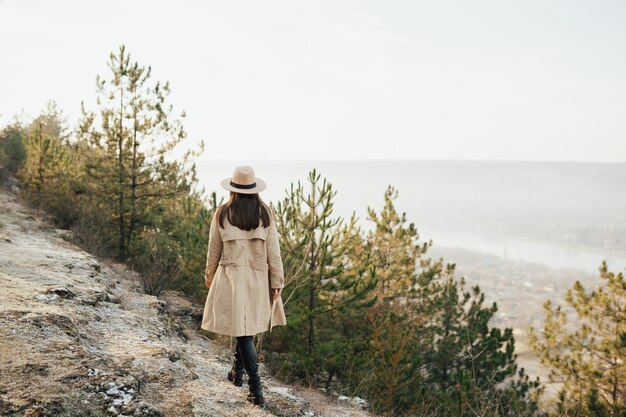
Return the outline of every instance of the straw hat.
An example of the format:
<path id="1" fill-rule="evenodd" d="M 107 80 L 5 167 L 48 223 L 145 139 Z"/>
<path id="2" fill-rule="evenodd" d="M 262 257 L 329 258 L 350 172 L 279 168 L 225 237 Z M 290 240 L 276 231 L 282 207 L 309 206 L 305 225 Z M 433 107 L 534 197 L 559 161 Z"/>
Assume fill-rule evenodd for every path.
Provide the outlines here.
<path id="1" fill-rule="evenodd" d="M 237 166 L 234 170 L 231 178 L 226 178 L 221 181 L 221 186 L 227 190 L 245 194 L 254 194 L 263 191 L 266 187 L 266 183 L 261 179 L 255 176 L 253 168 L 249 166 Z"/>

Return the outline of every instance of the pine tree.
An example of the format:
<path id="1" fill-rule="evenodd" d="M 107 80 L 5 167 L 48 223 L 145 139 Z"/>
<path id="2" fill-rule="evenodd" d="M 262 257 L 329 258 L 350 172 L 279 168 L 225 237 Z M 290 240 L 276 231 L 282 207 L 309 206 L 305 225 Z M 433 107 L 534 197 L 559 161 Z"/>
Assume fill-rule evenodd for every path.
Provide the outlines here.
<path id="1" fill-rule="evenodd" d="M 185 117 L 185 112 L 180 113 L 180 118 L 173 118 L 172 106 L 165 103 L 170 91 L 169 82 L 150 85 L 151 67 L 146 68 L 131 60 L 123 44 L 117 54 L 110 53 L 108 65 L 112 73 L 111 80 L 107 81 L 97 75 L 96 82 L 99 95 L 97 102 L 100 107 L 98 114 L 86 110 L 83 102 L 81 106 L 83 115 L 78 131 L 80 137 L 87 141 L 97 157 L 85 164 L 93 186 L 92 196 L 100 200 L 102 209 L 110 213 L 107 217 L 116 223 L 117 254 L 120 259 L 127 257 L 137 230 L 154 221 L 149 204 L 159 203 L 158 199 L 172 199 L 187 194 L 196 180 L 195 165 L 187 166 L 190 157 L 199 155 L 204 145 L 201 141 L 199 151 L 188 151 L 181 162 L 166 160 L 174 148 L 184 140 L 186 134 L 180 119 Z M 95 126 L 98 115 L 100 120 L 100 126 Z"/>
<path id="2" fill-rule="evenodd" d="M 375 225 L 374 230 L 369 232 L 367 239 L 367 249 L 374 260 L 381 298 L 393 299 L 398 296 L 406 296 L 415 289 L 417 277 L 417 263 L 421 255 L 427 251 L 429 244 L 418 245 L 419 234 L 413 222 L 407 225 L 406 213 L 399 215 L 393 204 L 398 196 L 398 192 L 393 186 L 389 185 L 384 194 L 384 205 L 379 215 L 372 208 L 368 207 L 368 217 Z"/>
<path id="3" fill-rule="evenodd" d="M 54 100 L 51 100 L 46 103 L 45 107 L 41 112 L 32 122 L 30 126 L 40 126 L 42 133 L 43 134 L 58 138 L 61 144 L 67 144 L 70 139 L 70 134 L 67 125 L 67 119 L 58 105 Z"/>
<path id="4" fill-rule="evenodd" d="M 374 287 L 374 282 L 366 282 L 363 268 L 351 262 L 350 256 L 360 235 L 360 230 L 356 225 L 357 217 L 353 214 L 347 223 L 340 217 L 333 217 L 333 200 L 336 192 L 325 178 L 320 182 L 320 175 L 314 168 L 308 175 L 310 192 L 307 196 L 299 180 L 296 187 L 292 184 L 287 196 L 275 209 L 286 273 L 286 300 L 285 307 L 290 318 L 288 325 L 289 341 L 296 343 L 289 349 L 294 358 L 294 372 L 312 384 L 321 373 L 325 364 L 336 363 L 339 353 L 339 334 L 333 325 L 348 308 L 372 303 L 368 295 Z M 337 355 L 324 358 L 323 353 L 332 351 Z M 325 369 L 331 379 L 334 371 Z"/>
<path id="5" fill-rule="evenodd" d="M 402 413 L 430 415 L 431 409 L 438 409 L 442 413 L 432 415 L 466 415 L 471 410 L 488 415 L 510 415 L 534 410 L 529 390 L 538 386 L 529 381 L 523 370 L 517 370 L 512 329 L 490 328 L 489 322 L 497 310 L 496 304 L 484 307 L 484 295 L 477 286 L 466 292 L 464 278 L 457 279 L 454 274 L 455 264 L 443 264 L 443 259 L 436 260 L 421 258 L 432 244 L 432 240 L 422 244 L 417 243 L 419 236 L 413 223 L 407 224 L 405 214 L 399 215 L 393 204 L 399 193 L 390 185 L 385 192 L 383 208 L 379 215 L 369 208 L 369 219 L 376 225 L 368 235 L 367 251 L 373 256 L 378 287 L 377 294 L 385 293 L 382 302 L 369 309 L 367 323 L 372 335 L 365 367 L 360 369 L 367 395 L 376 411 L 389 414 Z M 369 374 L 368 369 L 377 369 Z M 497 408 L 497 414 L 490 413 Z"/>
<path id="6" fill-rule="evenodd" d="M 32 122 L 25 124 L 16 117 L 14 122 L 4 128 L 0 134 L 0 165 L 4 165 L 9 171 L 22 176 L 22 181 L 36 204 L 40 205 L 50 197 L 46 182 L 61 176 L 62 165 L 68 168 L 67 153 L 63 146 L 68 137 L 65 118 L 55 102 L 50 100 L 43 111 Z"/>
<path id="7" fill-rule="evenodd" d="M 550 381 L 563 384 L 557 403 L 557 411 L 559 415 L 573 416 L 626 417 L 626 282 L 621 272 L 616 274 L 609 271 L 604 259 L 599 269 L 602 284 L 596 289 L 586 290 L 578 280 L 567 292 L 566 299 L 569 308 L 554 307 L 551 300 L 547 300 L 544 305 L 546 318 L 540 335 L 532 326 L 529 333 L 529 342 L 543 363 L 551 367 Z M 576 318 L 571 317 L 575 312 Z"/>
<path id="8" fill-rule="evenodd" d="M 42 123 L 38 123 L 30 129 L 30 133 L 25 144 L 26 159 L 23 166 L 18 173 L 19 177 L 32 197 L 36 204 L 41 205 L 45 203 L 46 193 L 53 185 L 58 180 L 62 177 L 63 171 L 67 169 L 68 160 L 66 152 L 60 142 L 59 138 L 43 133 Z"/>
<path id="9" fill-rule="evenodd" d="M 372 412 L 388 415 L 398 415 L 412 409 L 418 403 L 423 401 L 425 397 L 420 395 L 419 390 L 424 381 L 422 357 L 421 353 L 426 348 L 422 345 L 426 338 L 420 337 L 426 318 L 416 316 L 410 304 L 390 303 L 384 300 L 378 300 L 376 304 L 369 308 L 366 313 L 364 323 L 369 331 L 365 335 L 368 349 L 365 361 L 360 369 L 361 383 L 359 389 L 369 400 Z"/>
<path id="10" fill-rule="evenodd" d="M 465 291 L 465 277 L 458 279 L 454 275 L 455 263 L 445 263 L 441 258 L 435 261 L 429 259 L 422 261 L 422 271 L 418 279 L 419 291 L 417 308 L 420 315 L 430 317 L 423 329 L 422 337 L 426 337 L 430 347 L 425 349 L 423 359 L 428 375 L 426 383 L 447 406 L 451 415 L 463 415 L 471 409 L 483 409 L 486 397 L 496 401 L 504 416 L 521 407 L 526 411 L 535 408 L 531 396 L 539 386 L 539 381 L 530 381 L 523 368 L 518 370 L 514 348 L 514 337 L 511 328 L 501 329 L 489 326 L 490 320 L 497 311 L 497 305 L 484 306 L 484 295 L 478 286 L 473 286 L 470 291 Z"/>
<path id="11" fill-rule="evenodd" d="M 17 173 L 23 165 L 26 158 L 26 152 L 24 144 L 28 135 L 27 130 L 19 120 L 15 120 L 14 122 L 4 127 L 0 133 L 0 165 L 13 174 Z"/>

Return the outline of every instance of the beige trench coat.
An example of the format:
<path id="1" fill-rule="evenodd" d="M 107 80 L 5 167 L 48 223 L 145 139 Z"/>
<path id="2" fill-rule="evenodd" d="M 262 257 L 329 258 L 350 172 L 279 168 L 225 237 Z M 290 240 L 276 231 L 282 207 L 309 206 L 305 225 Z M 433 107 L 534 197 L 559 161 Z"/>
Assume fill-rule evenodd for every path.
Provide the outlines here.
<path id="1" fill-rule="evenodd" d="M 213 332 L 232 336 L 253 335 L 270 330 L 276 325 L 287 325 L 281 296 L 273 301 L 271 297 L 271 288 L 284 288 L 284 276 L 277 231 L 272 212 L 270 226 L 266 228 L 260 223 L 258 228 L 248 231 L 240 229 L 228 222 L 228 215 L 224 219 L 224 228 L 220 227 L 216 210 L 211 222 L 209 237 L 205 280 L 212 282 L 206 299 L 201 328 Z"/>

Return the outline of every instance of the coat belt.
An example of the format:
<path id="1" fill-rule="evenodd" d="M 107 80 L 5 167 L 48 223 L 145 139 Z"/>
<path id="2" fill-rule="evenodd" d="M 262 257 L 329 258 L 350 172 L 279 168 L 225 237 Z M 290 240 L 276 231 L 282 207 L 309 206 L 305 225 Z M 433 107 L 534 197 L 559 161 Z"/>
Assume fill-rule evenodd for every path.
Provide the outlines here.
<path id="1" fill-rule="evenodd" d="M 264 271 L 268 271 L 268 264 L 265 262 L 247 258 L 247 259 L 219 259 L 219 265 L 239 267 L 244 266 L 249 266 L 253 269 Z"/>

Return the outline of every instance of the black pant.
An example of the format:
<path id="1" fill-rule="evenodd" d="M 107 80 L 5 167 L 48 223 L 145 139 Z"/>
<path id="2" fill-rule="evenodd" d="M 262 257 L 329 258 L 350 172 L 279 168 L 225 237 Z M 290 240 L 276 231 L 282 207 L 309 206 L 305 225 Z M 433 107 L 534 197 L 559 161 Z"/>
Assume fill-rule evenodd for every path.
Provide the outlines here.
<path id="1" fill-rule="evenodd" d="M 258 372 L 258 368 L 256 351 L 254 343 L 253 336 L 249 335 L 250 336 L 240 336 L 236 337 L 237 341 L 237 349 L 243 361 L 244 367 L 249 376 L 255 376 Z"/>

